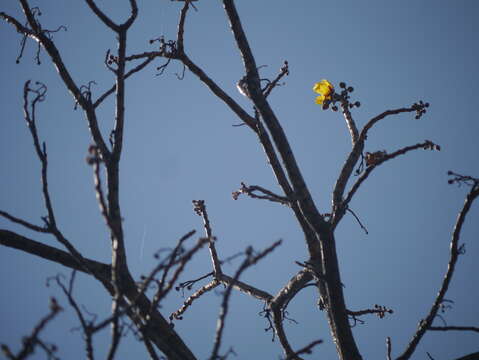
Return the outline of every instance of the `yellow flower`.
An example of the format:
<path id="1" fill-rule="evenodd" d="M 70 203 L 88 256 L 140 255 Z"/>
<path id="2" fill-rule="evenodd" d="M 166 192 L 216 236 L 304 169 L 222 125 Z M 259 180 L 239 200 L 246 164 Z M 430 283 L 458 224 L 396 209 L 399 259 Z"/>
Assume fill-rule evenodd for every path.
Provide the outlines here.
<path id="1" fill-rule="evenodd" d="M 315 92 L 319 94 L 321 94 L 315 98 L 317 99 L 315 100 L 316 104 L 323 104 L 325 100 L 331 100 L 334 89 L 333 85 L 327 80 L 324 79 L 314 85 L 313 90 Z"/>

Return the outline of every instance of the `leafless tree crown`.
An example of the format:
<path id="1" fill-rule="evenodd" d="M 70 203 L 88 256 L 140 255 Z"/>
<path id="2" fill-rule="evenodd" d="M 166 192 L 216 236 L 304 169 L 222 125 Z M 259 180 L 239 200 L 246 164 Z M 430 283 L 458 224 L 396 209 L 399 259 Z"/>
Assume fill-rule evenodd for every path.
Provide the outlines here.
<path id="1" fill-rule="evenodd" d="M 369 131 L 382 120 L 400 114 L 409 114 L 418 119 L 424 116 L 429 104 L 422 101 L 400 108 L 385 111 L 367 121 L 363 128 L 358 128 L 353 112 L 361 103 L 352 99 L 353 88 L 342 81 L 335 90 L 332 84 L 321 101 L 323 109 L 342 113 L 350 135 L 352 147 L 336 180 L 329 213 L 320 213 L 302 173 L 280 121 L 267 99 L 290 73 L 288 61 L 284 61 L 275 79 L 262 79 L 233 0 L 222 1 L 244 68 L 244 76 L 238 81 L 238 90 L 249 99 L 253 112 L 240 105 L 217 84 L 190 56 L 184 44 L 187 15 L 190 8 L 197 10 L 194 0 L 183 0 L 175 39 L 157 38 L 149 41 L 155 49 L 131 55 L 127 50 L 127 36 L 138 15 L 137 0 L 129 0 L 130 14 L 124 22 L 118 24 L 92 0 L 85 0 L 94 15 L 117 37 L 117 49 L 105 53 L 105 68 L 114 74 L 115 83 L 100 96 L 94 97 L 91 90 L 92 82 L 85 85 L 78 84 L 57 48 L 53 34 L 66 28 L 49 30 L 40 22 L 41 9 L 29 5 L 28 0 L 19 0 L 25 19 L 17 19 L 3 12 L 0 17 L 23 36 L 18 63 L 28 40 L 38 43 L 37 62 L 41 51 L 45 51 L 87 122 L 92 141 L 88 150 L 87 163 L 91 166 L 100 213 L 108 230 L 111 243 L 111 263 L 107 264 L 85 257 L 64 234 L 57 219 L 48 184 L 48 151 L 38 132 L 36 108 L 47 99 L 47 84 L 27 80 L 23 90 L 24 115 L 41 168 L 42 192 L 46 214 L 40 224 L 31 223 L 5 210 L 0 210 L 1 216 L 30 230 L 51 235 L 64 250 L 39 242 L 5 229 L 0 229 L 0 243 L 72 269 L 71 277 L 67 279 L 59 275 L 49 280 L 63 291 L 66 303 L 61 307 L 55 299 L 51 300 L 50 311 L 25 339 L 20 350 L 16 353 L 7 345 L 1 345 L 5 356 L 10 359 L 26 359 L 36 347 L 44 350 L 50 358 L 55 358 L 56 347 L 43 342 L 39 336 L 43 328 L 68 305 L 77 315 L 85 343 L 86 358 L 95 359 L 93 337 L 106 326 L 112 329 L 107 359 L 114 359 L 129 318 L 151 359 L 196 359 L 195 353 L 174 330 L 173 322 L 181 319 L 194 305 L 195 301 L 220 286 L 224 287 L 210 359 L 225 359 L 234 353 L 233 348 L 227 349 L 222 341 L 228 313 L 230 295 L 236 290 L 248 295 L 264 304 L 264 315 L 275 338 L 279 340 L 285 359 L 298 359 L 319 349 L 323 339 L 318 339 L 297 349 L 291 345 L 283 325 L 288 304 L 304 288 L 310 286 L 317 288 L 319 310 L 327 314 L 330 332 L 340 359 L 357 360 L 362 358 L 351 329 L 367 315 L 375 315 L 381 318 L 393 313 L 393 309 L 376 304 L 367 309 L 353 310 L 346 306 L 336 248 L 335 231 L 346 213 L 352 214 L 364 231 L 369 232 L 349 205 L 354 195 L 377 167 L 415 150 L 440 150 L 440 146 L 427 140 L 391 151 L 364 152 Z M 279 186 L 278 192 L 244 182 L 232 195 L 235 200 L 244 195 L 254 199 L 266 200 L 289 208 L 303 234 L 309 258 L 297 262 L 298 272 L 273 294 L 240 280 L 241 275 L 282 244 L 278 241 L 261 250 L 247 248 L 239 255 L 244 260 L 233 274 L 226 274 L 216 244 L 205 200 L 193 200 L 193 209 L 203 222 L 204 234 L 199 236 L 193 231 L 186 233 L 169 252 L 156 254 L 157 264 L 149 274 L 139 279 L 134 279 L 128 266 L 119 195 L 120 187 L 119 164 L 122 156 L 125 121 L 125 88 L 127 80 L 156 60 L 165 61 L 157 69 L 161 75 L 172 61 L 183 65 L 182 79 L 186 69 L 193 74 L 239 118 L 240 122 L 256 135 Z M 479 331 L 475 326 L 433 326 L 433 321 L 448 301 L 445 296 L 451 282 L 459 255 L 464 251 L 459 241 L 465 218 L 479 194 L 479 179 L 451 172 L 450 183 L 466 184 L 470 188 L 453 230 L 446 272 L 436 298 L 412 335 L 405 349 L 394 349 L 400 360 L 409 359 L 427 331 Z M 102 285 L 112 300 L 112 313 L 101 319 L 90 320 L 74 297 L 74 282 L 77 271 L 88 274 Z M 212 268 L 205 276 L 179 283 L 180 277 L 192 258 L 204 247 L 208 248 Z M 172 290 L 190 289 L 205 278 L 207 283 L 199 287 L 166 320 L 159 310 L 159 306 Z M 115 99 L 114 125 L 107 139 L 100 131 L 97 111 L 109 96 Z M 385 357 L 392 359 L 393 339 L 387 337 Z M 479 359 L 476 352 L 461 359 Z M 150 296 L 146 293 L 152 289 L 155 293 Z"/>

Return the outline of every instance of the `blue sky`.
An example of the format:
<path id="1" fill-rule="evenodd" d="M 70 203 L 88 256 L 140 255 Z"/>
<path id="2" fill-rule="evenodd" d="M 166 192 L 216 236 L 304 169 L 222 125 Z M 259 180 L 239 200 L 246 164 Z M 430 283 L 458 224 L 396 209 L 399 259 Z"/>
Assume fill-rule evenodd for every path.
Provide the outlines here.
<path id="1" fill-rule="evenodd" d="M 420 320 L 430 309 L 446 269 L 451 231 L 467 190 L 446 184 L 448 169 L 478 177 L 479 123 L 476 115 L 479 54 L 477 44 L 479 5 L 474 1 L 390 1 L 294 2 L 279 0 L 274 2 L 238 1 L 237 6 L 258 65 L 268 65 L 260 70 L 262 77 L 273 79 L 285 59 L 290 63 L 290 74 L 284 86 L 275 89 L 269 100 L 285 131 L 320 211 L 329 212 L 332 188 L 350 148 L 349 134 L 340 114 L 322 110 L 314 102 L 313 84 L 325 77 L 336 85 L 342 80 L 355 87 L 352 97 L 363 105 L 352 113 L 359 127 L 384 110 L 408 106 L 421 99 L 431 104 L 426 115 L 417 121 L 412 114 L 387 118 L 370 132 L 365 151 L 393 151 L 428 139 L 442 146 L 441 152 L 417 151 L 391 161 L 376 169 L 350 204 L 370 232 L 367 236 L 352 217 L 346 216 L 338 228 L 336 238 L 348 308 L 358 310 L 378 304 L 393 308 L 395 313 L 381 320 L 372 316 L 353 330 L 364 359 L 385 358 L 385 336 L 392 336 L 394 356 L 402 352 Z M 290 210 L 275 204 L 246 198 L 233 201 L 230 194 L 244 181 L 280 192 L 257 139 L 247 127 L 232 127 L 240 121 L 188 71 L 180 82 L 174 74 L 183 71 L 180 64 L 172 63 L 162 76 L 155 76 L 159 61 L 128 81 L 124 151 L 121 166 L 121 201 L 130 267 L 135 276 L 146 273 L 155 266 L 154 251 L 173 245 L 180 236 L 193 229 L 202 234 L 201 219 L 192 212 L 192 199 L 205 199 L 222 259 L 253 245 L 258 251 L 283 238 L 283 245 L 244 276 L 243 280 L 274 294 L 299 270 L 295 262 L 307 260 L 306 246 Z M 50 189 L 60 229 L 87 256 L 107 263 L 110 258 L 109 239 L 94 196 L 92 171 L 84 160 L 91 141 L 83 114 L 74 110 L 74 103 L 43 50 L 39 67 L 34 60 L 36 45 L 29 40 L 21 64 L 15 65 L 22 37 L 3 21 L 0 26 L 0 79 L 0 103 L 3 110 L 0 123 L 0 208 L 39 225 L 45 213 L 41 196 L 40 168 L 22 112 L 22 93 L 25 80 L 43 81 L 48 87 L 47 99 L 38 108 L 39 135 L 48 144 Z M 14 348 L 48 309 L 48 297 L 54 294 L 67 309 L 43 334 L 43 339 L 58 343 L 60 358 L 83 358 L 83 346 L 75 317 L 56 286 L 45 287 L 46 278 L 67 270 L 3 246 L 0 250 L 1 314 L 0 341 Z M 106 49 L 116 49 L 115 38 L 80 0 L 54 4 L 30 1 L 41 8 L 43 27 L 53 29 L 65 24 L 69 31 L 53 34 L 64 60 L 80 85 L 95 79 L 94 98 L 112 85 L 113 77 L 102 65 Z M 243 74 L 242 63 L 220 2 L 200 0 L 188 15 L 184 47 L 189 56 L 227 92 L 251 113 L 251 104 L 236 91 L 235 83 Z M 278 343 L 271 340 L 266 321 L 258 315 L 263 304 L 236 292 L 232 298 L 222 350 L 233 345 L 239 359 L 276 358 L 283 353 Z M 475 325 L 479 324 L 476 255 L 479 251 L 479 206 L 473 206 L 461 235 L 467 251 L 461 258 L 447 298 L 455 301 L 453 308 L 442 315 L 449 325 Z M 310 358 L 335 358 L 325 316 L 315 308 L 316 292 L 311 288 L 305 290 L 288 306 L 289 316 L 299 322 L 285 325 L 293 346 L 299 348 L 318 338 L 325 340 Z M 162 34 L 168 39 L 175 38 L 180 4 L 164 0 L 146 0 L 139 3 L 139 17 L 129 35 L 128 54 L 154 49 L 147 41 Z M 175 327 L 198 357 L 205 360 L 211 351 L 221 296 L 211 293 L 199 300 Z M 478 334 L 428 333 L 413 358 L 451 359 L 477 350 Z M 84 276 L 79 276 L 75 291 L 80 302 L 92 313 L 106 314 L 111 306 L 102 288 Z M 212 270 L 206 249 L 193 260 L 181 280 L 193 279 Z M 144 349 L 130 335 L 121 345 L 119 358 L 144 358 Z M 119 21 L 128 17 L 127 0 L 97 3 Z M 115 115 L 111 98 L 99 111 L 102 130 L 107 135 Z M 52 238 L 35 234 L 0 219 L 0 228 L 9 229 L 57 247 Z M 162 304 L 165 315 L 182 305 L 181 294 L 174 293 Z M 24 21 L 16 1 L 2 1 L 1 10 Z M 108 331 L 94 342 L 100 357 L 107 352 Z M 225 268 L 226 273 L 234 274 L 238 261 Z"/>

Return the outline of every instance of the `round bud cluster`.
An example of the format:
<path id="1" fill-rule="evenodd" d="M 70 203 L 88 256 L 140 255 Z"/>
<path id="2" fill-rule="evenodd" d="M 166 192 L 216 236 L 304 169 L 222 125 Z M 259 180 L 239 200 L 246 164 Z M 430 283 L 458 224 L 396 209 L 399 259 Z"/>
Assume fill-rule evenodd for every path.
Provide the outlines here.
<path id="1" fill-rule="evenodd" d="M 330 107 L 332 111 L 338 111 L 339 107 L 336 103 L 338 102 L 342 104 L 342 106 L 346 106 L 350 109 L 361 106 L 361 103 L 358 101 L 354 102 L 350 102 L 350 95 L 354 90 L 353 86 L 349 86 L 344 82 L 340 82 L 338 86 L 342 89 L 341 92 L 334 94 L 331 100 L 325 101 L 322 107 L 323 111 L 329 109 Z"/>
<path id="2" fill-rule="evenodd" d="M 422 115 L 424 115 L 426 112 L 426 108 L 430 107 L 429 106 L 429 103 L 424 103 L 421 99 L 418 103 L 414 103 L 412 107 L 416 112 L 415 120 L 416 119 L 420 119 Z"/>

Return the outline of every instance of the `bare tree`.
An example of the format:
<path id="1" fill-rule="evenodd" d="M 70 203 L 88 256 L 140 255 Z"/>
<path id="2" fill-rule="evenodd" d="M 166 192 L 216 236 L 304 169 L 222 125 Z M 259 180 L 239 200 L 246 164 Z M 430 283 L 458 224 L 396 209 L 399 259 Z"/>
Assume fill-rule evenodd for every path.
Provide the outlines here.
<path id="1" fill-rule="evenodd" d="M 87 163 L 91 165 L 98 204 L 111 240 L 111 263 L 107 264 L 85 257 L 64 234 L 57 219 L 48 183 L 48 151 L 37 130 L 36 108 L 47 99 L 47 85 L 39 82 L 26 81 L 23 93 L 24 117 L 30 131 L 35 151 L 41 165 L 42 192 L 46 213 L 41 225 L 31 223 L 5 210 L 0 211 L 1 216 L 32 231 L 53 236 L 64 249 L 50 246 L 5 229 L 0 230 L 0 244 L 59 264 L 74 271 L 67 283 L 61 275 L 51 279 L 63 291 L 66 301 L 78 318 L 83 333 L 87 359 L 95 359 L 95 350 L 92 339 L 102 328 L 111 327 L 111 339 L 107 359 L 114 359 L 126 327 L 124 319 L 129 317 L 151 359 L 159 359 L 158 350 L 168 359 L 196 359 L 194 352 L 173 329 L 172 321 L 180 319 L 196 300 L 221 285 L 225 286 L 210 359 L 224 359 L 235 352 L 222 349 L 222 341 L 232 290 L 240 291 L 265 304 L 264 314 L 280 344 L 286 359 L 301 359 L 302 354 L 311 354 L 323 340 L 318 339 L 297 350 L 291 345 L 283 325 L 288 304 L 304 287 L 313 286 L 317 289 L 318 308 L 327 314 L 330 332 L 340 359 L 362 359 L 351 328 L 363 315 L 373 314 L 383 318 L 394 311 L 385 306 L 375 305 L 368 309 L 352 310 L 346 305 L 336 247 L 335 230 L 346 214 L 351 213 L 363 230 L 368 231 L 349 205 L 362 184 L 377 167 L 415 150 L 440 150 L 440 146 L 428 140 L 391 151 L 364 152 L 370 129 L 384 119 L 400 114 L 409 114 L 420 120 L 430 105 L 421 100 L 409 106 L 385 111 L 372 118 L 359 130 L 352 112 L 361 103 L 352 100 L 353 87 L 343 82 L 336 87 L 326 80 L 317 83 L 314 90 L 320 94 L 317 100 L 323 109 L 342 113 L 351 137 L 351 150 L 338 176 L 334 187 L 330 213 L 320 213 L 280 122 L 267 98 L 289 73 L 289 63 L 285 61 L 274 79 L 261 79 L 258 66 L 233 0 L 223 0 L 224 10 L 244 65 L 244 75 L 238 83 L 238 90 L 249 99 L 253 107 L 252 113 L 236 102 L 194 61 L 185 48 L 184 39 L 188 11 L 195 6 L 194 0 L 185 0 L 179 16 L 176 39 L 157 38 L 149 42 L 158 47 L 154 50 L 133 54 L 127 52 L 128 34 L 138 15 L 137 0 L 129 0 L 131 12 L 125 22 L 119 23 L 98 7 L 94 0 L 85 0 L 94 15 L 117 37 L 117 51 L 105 53 L 105 66 L 115 76 L 115 84 L 98 97 L 93 96 L 90 83 L 79 86 L 64 60 L 51 34 L 63 29 L 49 30 L 40 21 L 40 9 L 30 6 L 27 0 L 19 0 L 26 19 L 18 19 L 1 11 L 0 17 L 15 28 L 23 37 L 19 62 L 28 39 L 38 42 L 37 61 L 41 49 L 45 51 L 87 122 L 92 142 L 88 150 Z M 135 280 L 128 265 L 119 195 L 120 187 L 120 164 L 124 142 L 125 114 L 125 88 L 127 80 L 148 66 L 156 59 L 166 59 L 158 69 L 161 74 L 171 62 L 178 62 L 201 82 L 237 116 L 243 125 L 255 135 L 267 158 L 280 189 L 278 193 L 261 186 L 243 183 L 233 194 L 234 200 L 243 195 L 256 199 L 266 200 L 289 208 L 303 234 L 309 258 L 298 263 L 299 271 L 273 294 L 239 279 L 243 272 L 273 251 L 282 241 L 275 242 L 261 251 L 247 248 L 241 255 L 245 258 L 235 273 L 227 275 L 215 245 L 215 239 L 204 200 L 193 200 L 194 211 L 202 218 L 205 234 L 192 244 L 186 245 L 196 232 L 190 231 L 179 239 L 176 246 L 166 255 L 158 253 L 158 265 L 146 276 Z M 419 324 L 406 348 L 398 351 L 397 359 L 409 359 L 427 331 L 479 331 L 476 326 L 432 326 L 439 312 L 447 303 L 446 294 L 453 276 L 458 257 L 463 251 L 460 239 L 465 218 L 479 194 L 479 179 L 450 172 L 450 183 L 467 184 L 470 188 L 453 230 L 446 273 L 434 302 Z M 112 313 L 101 320 L 88 320 L 73 294 L 75 276 L 78 271 L 89 275 L 102 285 L 112 300 Z M 62 308 L 52 299 L 51 311 L 34 329 L 16 355 L 7 344 L 1 347 L 9 359 L 25 359 L 38 345 L 53 359 L 55 348 L 40 341 L 39 335 L 43 328 Z M 179 284 L 179 278 L 185 268 L 203 246 L 208 247 L 212 265 L 212 271 L 198 279 Z M 207 278 L 211 280 L 189 296 L 181 307 L 166 319 L 160 312 L 160 304 L 174 288 L 190 288 L 199 281 Z M 114 125 L 107 138 L 100 129 L 98 110 L 109 96 L 115 99 Z M 391 338 L 387 339 L 387 359 L 391 358 Z M 479 359 L 479 352 L 461 358 Z M 154 288 L 152 296 L 147 295 Z"/>

